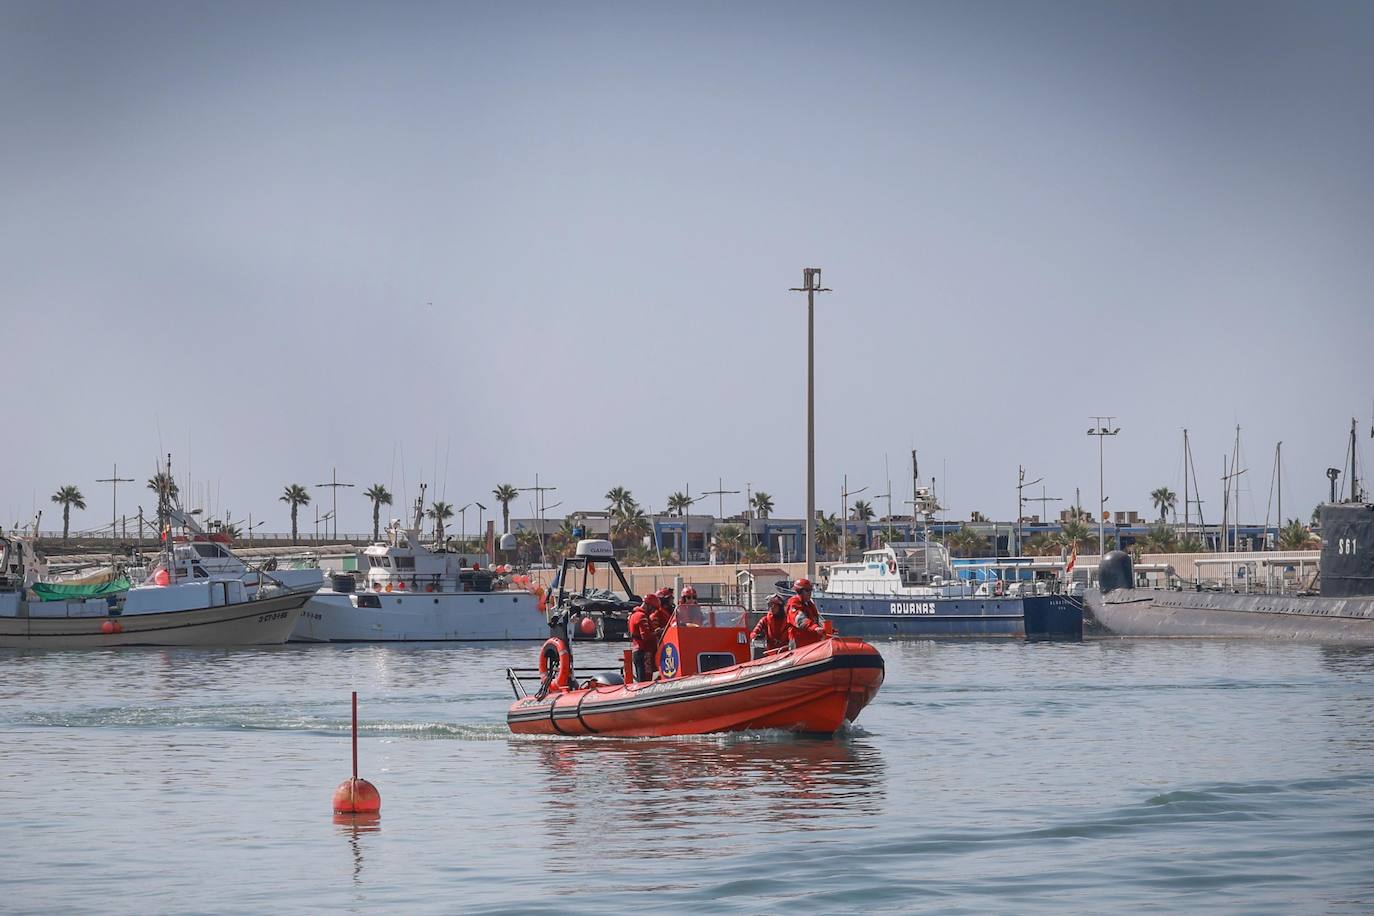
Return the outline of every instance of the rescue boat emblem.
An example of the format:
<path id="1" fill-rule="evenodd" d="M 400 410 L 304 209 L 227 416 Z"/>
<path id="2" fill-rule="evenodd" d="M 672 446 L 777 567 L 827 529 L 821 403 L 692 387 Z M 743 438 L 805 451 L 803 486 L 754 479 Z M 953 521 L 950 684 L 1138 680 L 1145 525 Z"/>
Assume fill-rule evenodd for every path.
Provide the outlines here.
<path id="1" fill-rule="evenodd" d="M 670 643 L 663 647 L 661 666 L 662 675 L 666 678 L 671 678 L 677 675 L 679 667 L 679 660 L 678 649 L 675 644 Z"/>

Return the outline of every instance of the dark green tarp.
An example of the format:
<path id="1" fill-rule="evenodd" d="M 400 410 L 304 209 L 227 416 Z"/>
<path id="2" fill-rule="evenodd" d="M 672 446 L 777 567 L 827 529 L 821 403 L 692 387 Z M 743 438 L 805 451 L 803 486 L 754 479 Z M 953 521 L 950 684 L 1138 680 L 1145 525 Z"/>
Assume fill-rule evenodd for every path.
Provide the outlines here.
<path id="1" fill-rule="evenodd" d="M 31 586 L 31 590 L 42 601 L 55 601 L 101 597 L 123 593 L 130 588 L 130 581 L 125 577 L 120 577 L 112 581 L 99 584 L 79 584 L 37 583 Z"/>

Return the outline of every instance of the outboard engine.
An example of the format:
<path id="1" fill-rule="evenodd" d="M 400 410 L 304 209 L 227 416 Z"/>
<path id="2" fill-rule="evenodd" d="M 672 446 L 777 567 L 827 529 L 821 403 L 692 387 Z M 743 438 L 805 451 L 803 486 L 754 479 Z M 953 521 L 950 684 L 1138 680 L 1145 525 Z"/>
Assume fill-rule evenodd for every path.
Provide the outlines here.
<path id="1" fill-rule="evenodd" d="M 1104 595 L 1121 588 L 1129 589 L 1134 587 L 1133 563 L 1129 554 L 1119 550 L 1114 550 L 1107 553 L 1101 560 L 1098 567 L 1098 581 L 1099 589 Z"/>

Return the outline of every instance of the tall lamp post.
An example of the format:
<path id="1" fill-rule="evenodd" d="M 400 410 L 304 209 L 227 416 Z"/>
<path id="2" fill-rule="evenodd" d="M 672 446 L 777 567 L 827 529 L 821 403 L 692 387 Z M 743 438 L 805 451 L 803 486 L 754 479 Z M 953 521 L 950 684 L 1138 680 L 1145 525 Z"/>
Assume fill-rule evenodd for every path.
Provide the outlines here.
<path id="1" fill-rule="evenodd" d="M 816 572 L 815 547 L 815 467 L 814 436 L 814 293 L 832 291 L 821 286 L 822 268 L 803 268 L 803 286 L 789 291 L 806 292 L 808 301 L 807 322 L 807 501 L 805 530 L 807 577 L 814 579 Z"/>
<path id="2" fill-rule="evenodd" d="M 841 528 L 841 555 L 842 561 L 847 563 L 849 559 L 848 540 L 848 520 L 847 516 L 848 506 L 848 496 L 856 495 L 866 491 L 868 487 L 863 487 L 857 490 L 849 490 L 847 484 L 847 474 L 844 475 L 841 493 L 842 499 Z"/>
<path id="3" fill-rule="evenodd" d="M 1115 436 L 1120 432 L 1120 428 L 1112 426 L 1112 421 L 1116 418 L 1109 416 L 1098 416 L 1093 418 L 1096 425 L 1087 430 L 1087 435 L 1098 437 L 1099 445 L 1099 504 L 1098 513 L 1099 541 L 1099 556 L 1105 555 L 1104 510 L 1106 499 L 1104 493 L 1104 439 L 1108 436 Z"/>
<path id="4" fill-rule="evenodd" d="M 1026 482 L 1024 467 L 1018 465 L 1018 483 L 1017 487 L 1018 501 L 1016 527 L 1016 540 L 1015 555 L 1020 556 L 1022 552 L 1021 546 L 1022 540 L 1022 517 L 1024 513 L 1024 507 L 1026 500 L 1023 496 L 1023 488 L 1040 483 L 1044 477 Z"/>

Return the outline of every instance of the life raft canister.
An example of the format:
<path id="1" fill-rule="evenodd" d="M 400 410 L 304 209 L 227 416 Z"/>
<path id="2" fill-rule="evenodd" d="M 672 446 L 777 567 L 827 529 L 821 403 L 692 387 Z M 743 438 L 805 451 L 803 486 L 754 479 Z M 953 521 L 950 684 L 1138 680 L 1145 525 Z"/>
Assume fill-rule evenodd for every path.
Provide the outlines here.
<path id="1" fill-rule="evenodd" d="M 572 673 L 571 657 L 567 646 L 561 638 L 551 637 L 541 646 L 538 663 L 541 686 L 545 690 L 550 686 L 561 690 L 566 689 L 570 681 Z M 549 669 L 551 657 L 556 657 L 558 665 L 557 677 L 550 682 Z"/>

